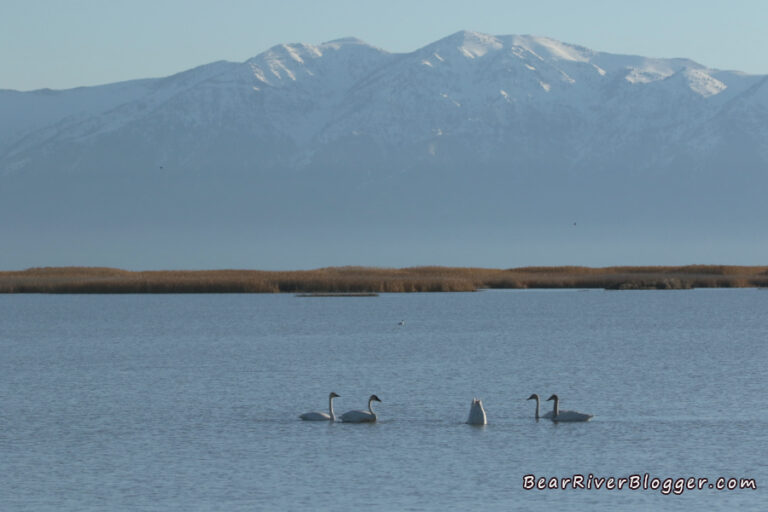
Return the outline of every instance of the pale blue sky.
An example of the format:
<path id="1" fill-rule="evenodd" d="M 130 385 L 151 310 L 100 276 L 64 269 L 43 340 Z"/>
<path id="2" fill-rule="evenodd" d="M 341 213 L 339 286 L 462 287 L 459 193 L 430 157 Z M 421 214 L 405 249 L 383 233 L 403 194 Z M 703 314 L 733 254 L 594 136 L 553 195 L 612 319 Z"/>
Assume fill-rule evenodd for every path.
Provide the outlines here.
<path id="1" fill-rule="evenodd" d="M 711 67 L 768 75 L 768 2 L 761 0 L 708 1 L 704 0 L 549 0 L 540 2 L 509 0 L 381 0 L 216 0 L 0 0 L 0 88 L 26 90 L 47 87 L 56 89 L 167 75 L 216 60 L 243 61 L 278 43 L 297 42 L 317 43 L 351 35 L 392 52 L 408 52 L 462 29 L 495 34 L 538 34 L 604 51 L 663 57 L 688 57 Z"/>

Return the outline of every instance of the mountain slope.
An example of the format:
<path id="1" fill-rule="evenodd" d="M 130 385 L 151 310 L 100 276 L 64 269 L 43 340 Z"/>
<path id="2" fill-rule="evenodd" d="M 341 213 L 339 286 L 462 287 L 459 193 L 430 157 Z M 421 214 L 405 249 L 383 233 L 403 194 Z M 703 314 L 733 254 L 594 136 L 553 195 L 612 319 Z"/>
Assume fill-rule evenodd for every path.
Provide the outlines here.
<path id="1" fill-rule="evenodd" d="M 432 263 L 469 265 L 659 263 L 697 262 L 754 263 L 767 245 L 753 234 L 765 229 L 768 216 L 761 197 L 768 184 L 768 77 L 709 69 L 687 59 L 661 59 L 609 54 L 537 36 L 495 36 L 461 31 L 408 54 L 392 54 L 353 38 L 316 45 L 281 44 L 243 63 L 217 62 L 168 77 L 62 91 L 0 92 L 0 216 L 0 235 L 8 243 L 0 258 L 3 269 L 48 264 L 98 264 L 131 268 L 239 266 L 271 268 L 353 263 L 388 265 Z"/>

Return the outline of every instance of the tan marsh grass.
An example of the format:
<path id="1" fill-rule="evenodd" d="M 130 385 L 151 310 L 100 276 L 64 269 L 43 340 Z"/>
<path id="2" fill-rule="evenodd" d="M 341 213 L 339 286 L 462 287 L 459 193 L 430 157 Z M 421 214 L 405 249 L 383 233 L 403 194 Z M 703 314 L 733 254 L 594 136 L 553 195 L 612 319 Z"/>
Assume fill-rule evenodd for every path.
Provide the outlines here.
<path id="1" fill-rule="evenodd" d="M 689 265 L 685 266 L 604 267 L 598 268 L 573 266 L 555 267 L 528 267 L 504 269 L 445 267 L 378 268 L 372 267 L 331 267 L 312 270 L 284 271 L 237 270 L 171 271 L 132 271 L 100 267 L 50 267 L 0 272 L 0 293 L 347 293 L 396 292 L 447 292 L 470 291 L 486 288 L 595 288 L 618 289 L 680 289 L 710 287 L 768 287 L 768 266 Z"/>

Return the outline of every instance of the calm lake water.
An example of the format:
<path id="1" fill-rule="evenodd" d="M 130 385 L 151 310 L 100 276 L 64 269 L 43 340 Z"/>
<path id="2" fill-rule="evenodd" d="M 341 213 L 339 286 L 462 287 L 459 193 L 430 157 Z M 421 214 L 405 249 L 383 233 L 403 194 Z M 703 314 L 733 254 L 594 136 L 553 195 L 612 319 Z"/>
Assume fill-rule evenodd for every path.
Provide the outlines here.
<path id="1" fill-rule="evenodd" d="M 319 510 L 533 510 L 568 507 L 577 510 L 684 510 L 717 509 L 766 510 L 768 475 L 768 290 L 616 291 L 491 291 L 461 294 L 386 294 L 373 298 L 299 298 L 288 295 L 126 295 L 122 296 L 0 295 L 0 511 L 156 510 L 160 511 Z M 561 478 L 591 474 L 596 477 L 707 478 L 711 484 L 719 477 L 756 479 L 757 490 L 685 490 L 680 496 L 655 490 L 523 490 L 524 474 Z M 325 409 L 330 390 L 342 395 L 335 402 L 337 413 L 365 407 L 368 395 L 377 393 L 379 422 L 370 426 L 299 421 L 299 413 Z M 525 398 L 535 392 L 545 397 L 559 393 L 562 407 L 596 415 L 590 423 L 560 424 L 533 420 L 534 404 Z M 483 398 L 490 425 L 479 427 L 464 425 L 473 396 Z"/>

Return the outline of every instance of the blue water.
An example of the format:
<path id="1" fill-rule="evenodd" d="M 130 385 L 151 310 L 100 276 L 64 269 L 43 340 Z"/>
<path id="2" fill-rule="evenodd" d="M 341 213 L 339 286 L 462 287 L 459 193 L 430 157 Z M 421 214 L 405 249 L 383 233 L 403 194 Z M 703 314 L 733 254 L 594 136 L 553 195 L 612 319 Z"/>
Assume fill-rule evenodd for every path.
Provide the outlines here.
<path id="1" fill-rule="evenodd" d="M 678 510 L 723 509 L 764 510 L 768 501 L 768 397 L 765 391 L 768 359 L 768 290 L 616 291 L 491 291 L 462 294 L 386 294 L 372 298 L 299 298 L 288 295 L 124 295 L 120 296 L 0 295 L 0 511 L 201 510 L 348 510 L 362 506 L 372 510 L 536 510 L 564 506 L 577 510 Z M 593 474 L 598 478 L 649 474 L 650 478 L 755 478 L 757 490 L 686 490 L 680 495 L 663 495 L 660 490 L 523 490 L 523 476 L 567 477 Z M 340 393 L 335 411 L 364 408 L 371 393 L 380 397 L 378 424 L 359 425 L 301 422 L 299 413 L 326 408 L 329 391 Z M 532 393 L 560 395 L 562 407 L 596 415 L 590 423 L 560 424 L 533 420 L 534 403 L 524 400 Z M 474 396 L 483 399 L 489 423 L 485 428 L 464 425 Z"/>

